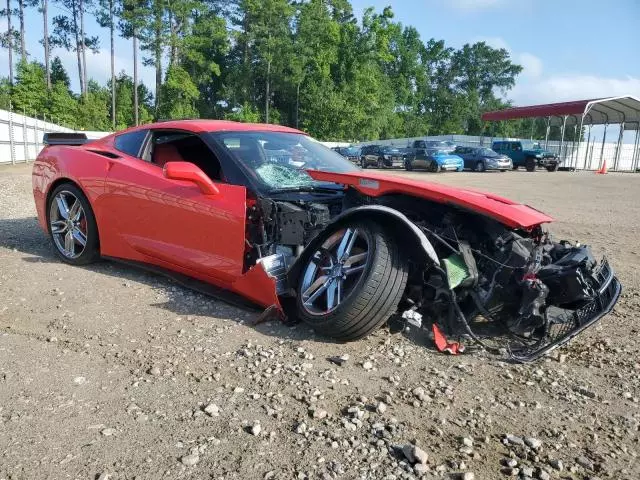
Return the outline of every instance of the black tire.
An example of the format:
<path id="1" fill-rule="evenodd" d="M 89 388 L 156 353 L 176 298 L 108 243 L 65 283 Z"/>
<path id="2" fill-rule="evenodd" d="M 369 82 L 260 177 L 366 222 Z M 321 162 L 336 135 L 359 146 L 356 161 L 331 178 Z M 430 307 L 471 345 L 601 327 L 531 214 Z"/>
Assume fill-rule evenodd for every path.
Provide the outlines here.
<path id="1" fill-rule="evenodd" d="M 440 168 L 437 162 L 433 161 L 435 162 L 430 163 L 432 164 L 426 169 L 430 172 L 434 173 L 438 173 L 440 170 Z"/>
<path id="2" fill-rule="evenodd" d="M 94 262 L 100 259 L 99 242 L 99 234 L 95 217 L 90 203 L 80 188 L 72 183 L 64 183 L 55 188 L 50 194 L 47 200 L 46 213 L 48 232 L 56 253 L 60 259 L 69 264 L 74 265 L 86 265 Z M 61 192 L 70 192 L 80 203 L 84 212 L 84 220 L 86 223 L 86 243 L 82 252 L 79 256 L 72 258 L 64 255 L 57 245 L 52 231 L 51 220 L 51 205 L 53 201 Z"/>
<path id="3" fill-rule="evenodd" d="M 366 169 L 367 167 L 367 162 L 365 158 L 363 157 L 362 156 L 360 163 L 361 163 L 361 167 L 362 169 Z"/>
<path id="4" fill-rule="evenodd" d="M 484 162 L 482 161 L 478 161 L 474 167 L 474 171 L 479 172 L 485 172 L 486 168 L 486 166 Z"/>
<path id="5" fill-rule="evenodd" d="M 519 166 L 517 165 L 513 165 L 512 169 L 515 171 L 518 170 Z"/>
<path id="6" fill-rule="evenodd" d="M 410 160 L 406 160 L 405 163 L 405 170 L 408 171 L 412 171 L 413 169 L 412 165 Z"/>
<path id="7" fill-rule="evenodd" d="M 385 168 L 384 159 L 382 158 L 378 158 L 377 163 L 377 168 L 379 169 L 383 169 Z"/>
<path id="8" fill-rule="evenodd" d="M 559 164 L 557 163 L 547 166 L 546 168 L 548 172 L 555 172 L 558 170 L 559 166 Z"/>
<path id="9" fill-rule="evenodd" d="M 408 264 L 395 238 L 376 223 L 364 221 L 330 230 L 323 235 L 321 242 L 327 239 L 337 231 L 346 227 L 359 229 L 367 238 L 369 249 L 369 257 L 361 276 L 348 295 L 334 310 L 324 314 L 309 314 L 302 305 L 302 280 L 297 287 L 297 310 L 300 319 L 319 333 L 343 341 L 351 341 L 365 337 L 385 323 L 396 311 L 406 286 L 408 274 Z M 306 266 L 312 260 L 308 259 Z"/>
<path id="10" fill-rule="evenodd" d="M 536 169 L 537 163 L 535 158 L 533 157 L 527 157 L 525 160 L 525 167 L 527 172 L 534 172 Z"/>

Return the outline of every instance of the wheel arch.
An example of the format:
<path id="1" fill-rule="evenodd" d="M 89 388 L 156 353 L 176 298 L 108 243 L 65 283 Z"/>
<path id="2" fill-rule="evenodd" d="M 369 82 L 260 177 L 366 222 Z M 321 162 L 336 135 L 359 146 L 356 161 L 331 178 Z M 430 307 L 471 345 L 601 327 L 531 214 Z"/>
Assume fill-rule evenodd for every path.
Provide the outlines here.
<path id="1" fill-rule="evenodd" d="M 296 260 L 287 273 L 291 287 L 296 287 L 302 269 L 309 256 L 313 253 L 323 240 L 325 231 L 338 227 L 350 221 L 365 220 L 378 222 L 396 237 L 408 241 L 403 247 L 412 258 L 417 258 L 419 262 L 440 264 L 440 262 L 434 248 L 424 233 L 403 214 L 397 210 L 383 205 L 368 205 L 348 209 L 336 217 L 307 245 L 302 253 Z"/>

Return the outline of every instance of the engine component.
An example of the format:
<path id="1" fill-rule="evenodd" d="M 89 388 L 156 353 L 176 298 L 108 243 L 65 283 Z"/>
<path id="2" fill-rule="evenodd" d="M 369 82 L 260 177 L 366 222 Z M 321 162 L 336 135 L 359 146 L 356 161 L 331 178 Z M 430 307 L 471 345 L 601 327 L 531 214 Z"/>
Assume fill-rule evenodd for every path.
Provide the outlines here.
<path id="1" fill-rule="evenodd" d="M 329 207 L 323 204 L 315 203 L 300 205 L 289 202 L 278 202 L 276 218 L 278 229 L 276 243 L 286 245 L 305 245 L 321 231 L 330 221 Z"/>

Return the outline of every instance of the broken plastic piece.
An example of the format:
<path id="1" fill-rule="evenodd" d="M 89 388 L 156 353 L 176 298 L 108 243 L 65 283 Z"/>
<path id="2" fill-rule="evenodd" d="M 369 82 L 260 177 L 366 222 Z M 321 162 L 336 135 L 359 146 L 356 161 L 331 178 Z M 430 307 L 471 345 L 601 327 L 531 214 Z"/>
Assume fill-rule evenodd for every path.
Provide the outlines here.
<path id="1" fill-rule="evenodd" d="M 410 309 L 403 312 L 402 317 L 405 320 L 410 324 L 418 328 L 422 328 L 422 315 L 415 310 Z"/>
<path id="2" fill-rule="evenodd" d="M 462 344 L 457 342 L 453 342 L 449 343 L 444 335 L 438 326 L 434 323 L 432 327 L 434 338 L 434 342 L 438 351 L 448 353 L 452 355 L 457 355 L 464 352 L 466 348 Z"/>

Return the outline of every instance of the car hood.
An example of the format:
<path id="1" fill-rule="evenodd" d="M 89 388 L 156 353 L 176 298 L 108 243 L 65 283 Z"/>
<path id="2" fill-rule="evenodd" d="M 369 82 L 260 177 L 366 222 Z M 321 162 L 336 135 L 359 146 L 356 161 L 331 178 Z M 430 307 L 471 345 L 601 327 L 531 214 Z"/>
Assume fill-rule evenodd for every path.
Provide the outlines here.
<path id="1" fill-rule="evenodd" d="M 309 175 L 316 180 L 337 183 L 353 187 L 364 194 L 375 197 L 397 193 L 401 193 L 428 200 L 457 206 L 492 218 L 512 228 L 530 229 L 544 223 L 552 222 L 553 218 L 535 209 L 494 194 L 479 191 L 474 189 L 454 187 L 438 183 L 418 181 L 376 172 L 363 172 L 337 173 L 312 170 L 308 170 Z"/>
<path id="2" fill-rule="evenodd" d="M 537 155 L 549 156 L 554 155 L 552 152 L 544 150 L 545 149 L 527 149 L 523 152 L 527 153 Z"/>

